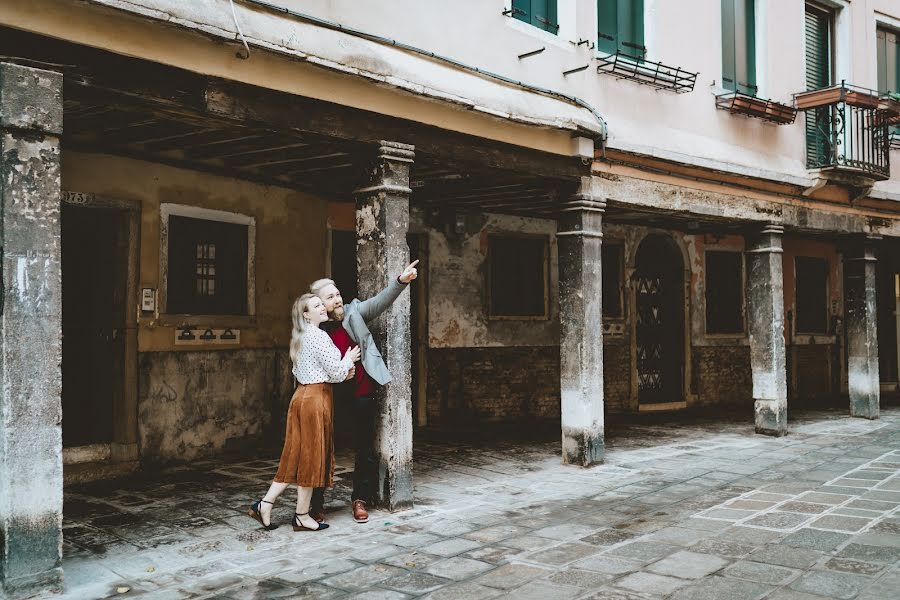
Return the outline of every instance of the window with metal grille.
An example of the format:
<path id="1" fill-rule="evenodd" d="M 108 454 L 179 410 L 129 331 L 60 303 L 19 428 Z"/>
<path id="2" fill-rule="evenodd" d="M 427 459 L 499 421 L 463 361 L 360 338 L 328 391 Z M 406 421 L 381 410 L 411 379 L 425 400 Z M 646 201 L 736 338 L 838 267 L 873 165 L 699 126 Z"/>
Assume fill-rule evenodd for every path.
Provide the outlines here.
<path id="1" fill-rule="evenodd" d="M 548 267 L 549 245 L 547 237 L 514 237 L 499 235 L 490 235 L 488 246 L 488 270 L 489 316 L 497 318 L 530 318 L 545 319 L 549 317 L 548 302 Z"/>
<path id="2" fill-rule="evenodd" d="M 644 0 L 598 0 L 598 42 L 597 47 L 600 52 L 608 54 L 620 53 L 638 59 L 643 59 L 647 53 L 644 44 Z"/>
<path id="3" fill-rule="evenodd" d="M 705 256 L 705 290 L 706 312 L 706 333 L 711 334 L 732 334 L 743 333 L 745 329 L 744 309 L 743 266 L 743 256 L 741 252 L 719 251 L 706 251 Z"/>
<path id="4" fill-rule="evenodd" d="M 559 26 L 557 20 L 557 0 L 513 0 L 513 16 L 517 19 L 554 34 L 558 32 Z"/>
<path id="5" fill-rule="evenodd" d="M 623 304 L 623 246 L 619 244 L 603 244 L 602 251 L 602 313 L 604 318 L 620 318 L 624 317 Z"/>
<path id="6" fill-rule="evenodd" d="M 724 88 L 755 96 L 757 92 L 756 78 L 755 45 L 755 0 L 722 0 L 722 49 L 723 67 L 722 80 Z"/>
<path id="7" fill-rule="evenodd" d="M 174 314 L 229 315 L 246 315 L 248 287 L 247 278 L 248 244 L 248 226 L 237 224 L 171 215 L 168 220 L 168 267 L 166 312 Z"/>
<path id="8" fill-rule="evenodd" d="M 796 332 L 806 334 L 826 334 L 828 330 L 828 262 L 825 258 L 807 257 L 796 257 L 795 264 Z"/>

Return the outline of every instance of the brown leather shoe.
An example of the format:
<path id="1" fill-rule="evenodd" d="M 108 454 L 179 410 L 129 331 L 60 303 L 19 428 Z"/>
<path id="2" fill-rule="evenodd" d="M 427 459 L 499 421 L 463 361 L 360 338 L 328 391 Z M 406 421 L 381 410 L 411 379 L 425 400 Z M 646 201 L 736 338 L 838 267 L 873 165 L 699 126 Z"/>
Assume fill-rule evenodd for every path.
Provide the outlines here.
<path id="1" fill-rule="evenodd" d="M 354 500 L 352 503 L 352 511 L 354 520 L 358 523 L 363 523 L 368 522 L 369 516 L 366 507 L 366 503 L 361 500 Z"/>
<path id="2" fill-rule="evenodd" d="M 320 508 L 310 509 L 310 516 L 319 523 L 324 523 L 326 519 L 326 514 L 324 508 Z"/>

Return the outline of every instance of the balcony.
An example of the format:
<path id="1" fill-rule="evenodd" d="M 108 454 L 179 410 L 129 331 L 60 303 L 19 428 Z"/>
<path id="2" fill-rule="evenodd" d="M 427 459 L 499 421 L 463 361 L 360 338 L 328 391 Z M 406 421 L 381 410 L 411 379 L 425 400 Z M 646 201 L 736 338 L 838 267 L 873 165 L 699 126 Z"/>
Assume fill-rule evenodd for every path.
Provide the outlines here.
<path id="1" fill-rule="evenodd" d="M 845 180 L 852 184 L 869 184 L 890 178 L 889 150 L 890 146 L 889 123 L 892 113 L 887 101 L 873 91 L 842 83 L 841 85 L 796 94 L 794 98 L 796 109 L 806 112 L 807 168 L 818 170 L 830 178 Z"/>

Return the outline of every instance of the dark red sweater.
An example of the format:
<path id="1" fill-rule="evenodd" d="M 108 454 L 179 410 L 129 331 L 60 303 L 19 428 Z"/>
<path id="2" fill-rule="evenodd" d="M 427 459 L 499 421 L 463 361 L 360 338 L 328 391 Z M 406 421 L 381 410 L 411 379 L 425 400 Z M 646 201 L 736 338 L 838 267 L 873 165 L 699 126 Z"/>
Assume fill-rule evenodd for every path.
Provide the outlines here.
<path id="1" fill-rule="evenodd" d="M 371 396 L 374 391 L 375 382 L 366 372 L 361 361 L 355 364 L 356 371 L 354 381 L 355 397 Z M 345 329 L 339 324 L 333 324 L 326 330 L 338 349 L 342 357 L 348 349 L 356 345 Z"/>

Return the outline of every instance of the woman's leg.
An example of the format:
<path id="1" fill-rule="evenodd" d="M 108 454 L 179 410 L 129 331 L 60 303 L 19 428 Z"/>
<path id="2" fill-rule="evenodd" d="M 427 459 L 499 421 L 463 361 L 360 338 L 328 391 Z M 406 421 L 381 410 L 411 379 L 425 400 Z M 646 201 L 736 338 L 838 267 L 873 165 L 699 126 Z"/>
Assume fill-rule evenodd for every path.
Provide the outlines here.
<path id="1" fill-rule="evenodd" d="M 299 521 L 302 525 L 308 529 L 315 530 L 321 527 L 319 523 L 309 515 L 310 503 L 313 491 L 312 487 L 298 487 L 298 493 L 295 519 Z"/>
<path id="2" fill-rule="evenodd" d="M 288 483 L 277 482 L 273 481 L 263 500 L 260 504 L 259 512 L 262 517 L 264 525 L 269 525 L 271 521 L 271 513 L 275 502 L 284 490 L 288 487 Z"/>

